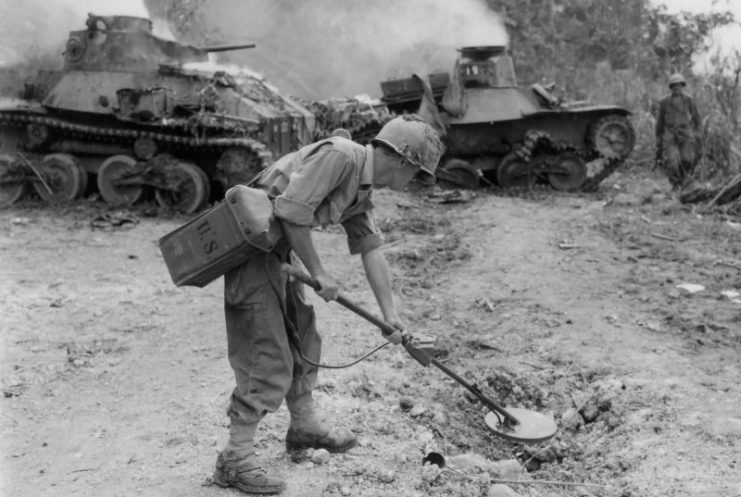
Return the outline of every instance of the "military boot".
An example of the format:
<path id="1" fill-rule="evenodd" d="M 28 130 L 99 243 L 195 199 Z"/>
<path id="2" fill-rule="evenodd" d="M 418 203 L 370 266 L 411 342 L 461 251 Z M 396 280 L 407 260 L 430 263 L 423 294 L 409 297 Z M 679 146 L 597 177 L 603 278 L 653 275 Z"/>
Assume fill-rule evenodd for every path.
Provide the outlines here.
<path id="1" fill-rule="evenodd" d="M 232 486 L 248 493 L 269 494 L 281 493 L 285 488 L 285 484 L 281 479 L 269 476 L 259 463 L 254 451 L 254 439 L 258 423 L 262 415 L 246 411 L 229 410 L 230 421 L 229 438 L 225 447 L 217 458 L 215 470 L 212 480 L 214 484 L 224 487 Z"/>
<path id="2" fill-rule="evenodd" d="M 286 402 L 291 415 L 289 428 L 286 437 L 286 447 L 289 452 L 309 448 L 318 449 L 322 448 L 334 453 L 344 452 L 356 446 L 358 441 L 355 435 L 349 430 L 342 428 L 330 428 L 320 421 L 316 413 L 312 394 L 310 392 L 294 396 L 289 394 L 286 398 Z"/>
<path id="3" fill-rule="evenodd" d="M 279 494 L 286 488 L 284 481 L 278 478 L 269 476 L 265 470 L 261 467 L 254 453 L 245 457 L 230 451 L 225 450 L 220 453 L 217 460 L 212 482 L 223 487 L 234 487 L 247 493 L 260 494 Z"/>

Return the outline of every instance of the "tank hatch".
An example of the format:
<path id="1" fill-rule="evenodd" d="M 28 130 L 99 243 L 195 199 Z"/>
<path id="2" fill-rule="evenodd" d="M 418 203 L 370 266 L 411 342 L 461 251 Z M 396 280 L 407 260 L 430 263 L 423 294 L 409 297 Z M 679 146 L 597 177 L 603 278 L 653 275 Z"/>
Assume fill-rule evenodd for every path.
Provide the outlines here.
<path id="1" fill-rule="evenodd" d="M 463 57 L 469 58 L 475 61 L 479 61 L 488 59 L 492 57 L 501 55 L 506 53 L 506 46 L 493 46 L 479 46 L 463 47 L 458 50 Z"/>

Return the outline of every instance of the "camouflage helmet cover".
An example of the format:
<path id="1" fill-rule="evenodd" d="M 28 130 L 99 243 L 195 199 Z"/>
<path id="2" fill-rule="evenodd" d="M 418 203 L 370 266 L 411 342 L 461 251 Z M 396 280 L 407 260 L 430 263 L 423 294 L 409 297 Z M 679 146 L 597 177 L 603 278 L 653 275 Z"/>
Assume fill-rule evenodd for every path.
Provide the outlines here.
<path id="1" fill-rule="evenodd" d="M 383 144 L 423 171 L 434 179 L 435 171 L 443 151 L 443 146 L 437 133 L 433 128 L 418 116 L 414 115 L 404 115 L 395 118 L 385 124 L 374 139 L 370 139 L 373 144 Z"/>
<path id="2" fill-rule="evenodd" d="M 670 76 L 668 83 L 669 88 L 670 88 L 674 85 L 679 84 L 683 86 L 686 86 L 686 82 L 683 76 L 679 73 L 675 73 Z"/>

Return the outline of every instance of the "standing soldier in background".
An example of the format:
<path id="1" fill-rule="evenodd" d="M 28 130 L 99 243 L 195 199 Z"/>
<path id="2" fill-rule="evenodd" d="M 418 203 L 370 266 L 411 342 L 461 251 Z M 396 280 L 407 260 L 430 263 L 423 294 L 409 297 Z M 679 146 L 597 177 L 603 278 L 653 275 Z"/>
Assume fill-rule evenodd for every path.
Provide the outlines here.
<path id="1" fill-rule="evenodd" d="M 700 135 L 701 119 L 696 105 L 692 97 L 684 93 L 685 81 L 682 75 L 677 73 L 672 75 L 669 79 L 669 86 L 671 94 L 660 101 L 656 126 L 657 156 L 660 160 L 661 165 L 671 184 L 673 189 L 680 189 L 691 174 L 699 158 L 699 149 L 697 141 Z"/>

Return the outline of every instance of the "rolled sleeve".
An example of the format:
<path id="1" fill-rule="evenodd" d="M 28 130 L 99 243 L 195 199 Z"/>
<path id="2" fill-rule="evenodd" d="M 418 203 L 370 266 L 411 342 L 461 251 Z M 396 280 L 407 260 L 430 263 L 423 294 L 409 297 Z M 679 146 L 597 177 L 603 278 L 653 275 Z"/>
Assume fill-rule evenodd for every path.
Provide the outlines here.
<path id="1" fill-rule="evenodd" d="M 351 217 L 341 223 L 347 235 L 348 247 L 351 254 L 363 254 L 382 246 L 383 242 L 382 234 L 376 229 L 371 212 L 364 212 Z"/>
<path id="2" fill-rule="evenodd" d="M 277 217 L 293 224 L 304 226 L 309 226 L 313 225 L 315 207 L 286 197 L 281 195 L 275 199 L 274 208 L 274 212 Z"/>
<path id="3" fill-rule="evenodd" d="M 351 172 L 347 157 L 341 153 L 327 149 L 326 153 L 317 153 L 304 159 L 301 165 L 290 175 L 287 187 L 275 200 L 275 213 L 277 217 L 299 225 L 312 225 L 314 221 L 314 214 L 319 206 L 342 181 L 343 177 Z"/>

